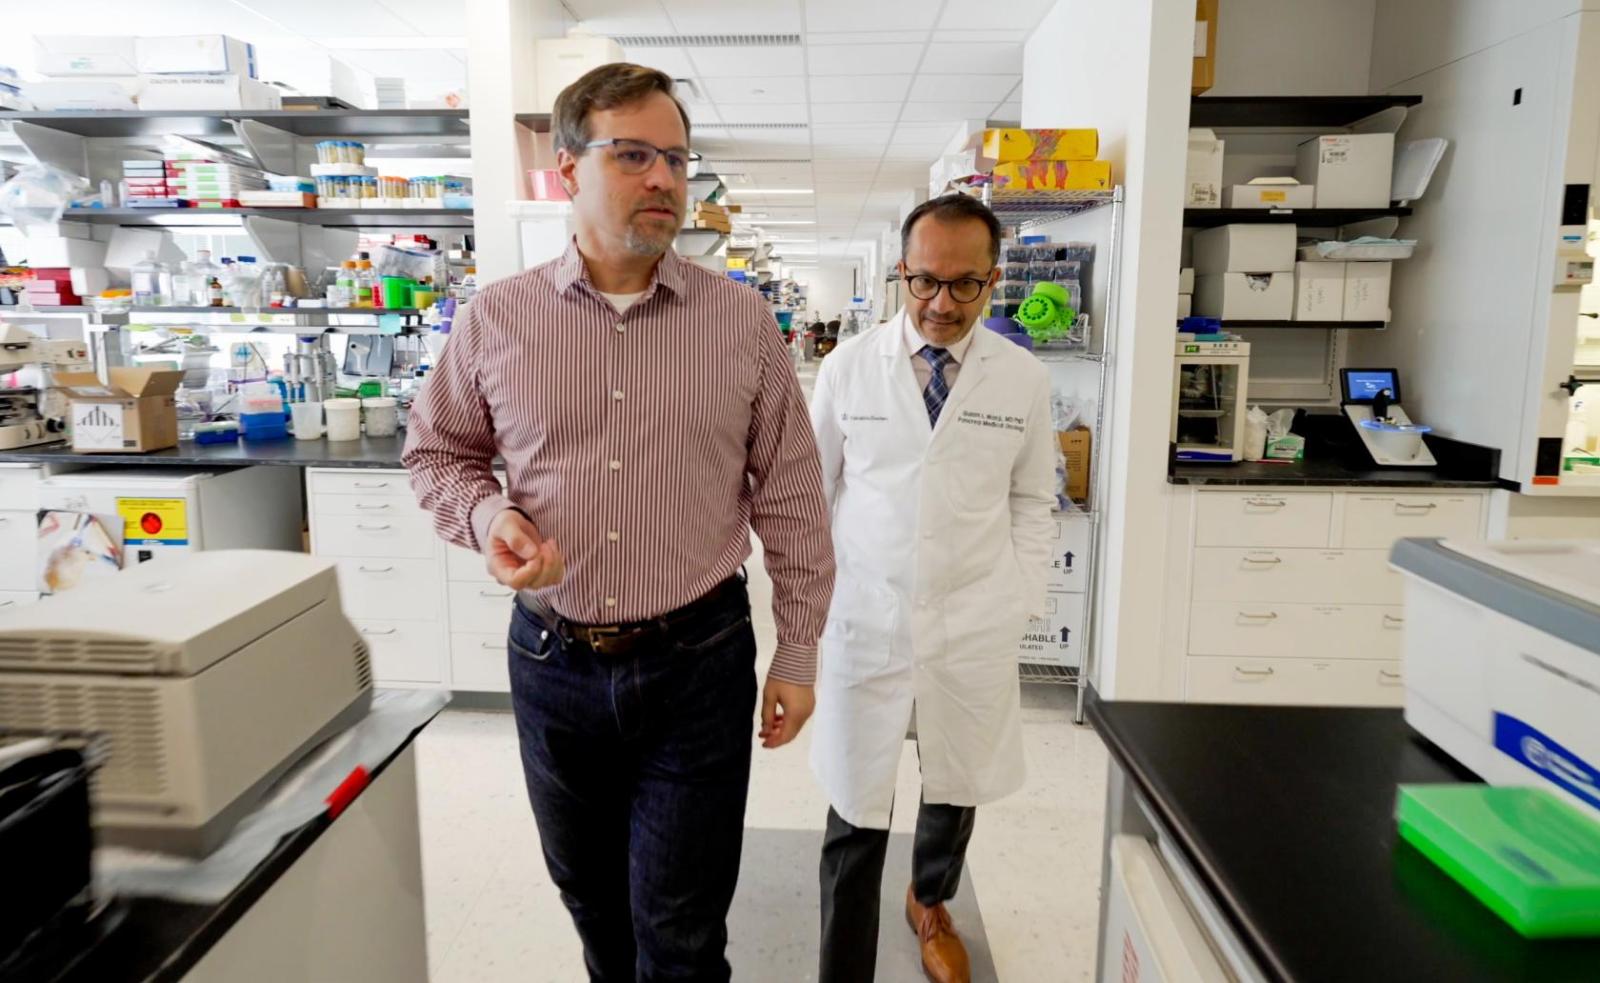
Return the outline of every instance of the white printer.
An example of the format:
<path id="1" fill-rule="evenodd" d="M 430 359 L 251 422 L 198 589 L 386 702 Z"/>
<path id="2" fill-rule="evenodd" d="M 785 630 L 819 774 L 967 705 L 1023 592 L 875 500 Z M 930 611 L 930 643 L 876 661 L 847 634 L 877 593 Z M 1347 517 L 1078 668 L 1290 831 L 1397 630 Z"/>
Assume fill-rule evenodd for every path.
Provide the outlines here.
<path id="1" fill-rule="evenodd" d="M 1600 818 L 1600 541 L 1447 541 L 1407 538 L 1394 545 L 1390 562 L 1406 576 L 1404 662 L 1406 719 L 1415 729 L 1490 784 L 1548 786 Z"/>
<path id="2" fill-rule="evenodd" d="M 274 781 L 305 752 L 364 717 L 370 704 L 371 676 L 368 649 L 341 609 L 334 563 L 298 552 L 241 550 L 192 553 L 145 565 L 0 617 L 0 725 L 15 731 L 94 732 L 104 736 L 109 756 L 93 780 L 94 821 L 102 841 L 201 856 L 220 843 Z"/>

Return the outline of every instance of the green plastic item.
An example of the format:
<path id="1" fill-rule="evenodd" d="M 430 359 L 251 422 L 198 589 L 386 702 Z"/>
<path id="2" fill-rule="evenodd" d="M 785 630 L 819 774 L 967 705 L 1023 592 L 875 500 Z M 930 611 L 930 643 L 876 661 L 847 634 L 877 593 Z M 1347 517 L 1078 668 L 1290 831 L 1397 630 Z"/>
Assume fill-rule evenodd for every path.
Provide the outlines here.
<path id="1" fill-rule="evenodd" d="M 1570 804 L 1549 789 L 1476 785 L 1402 785 L 1396 809 L 1400 835 L 1522 935 L 1529 938 L 1600 937 L 1600 820 Z"/>
<path id="2" fill-rule="evenodd" d="M 382 397 L 385 393 L 385 383 L 381 380 L 365 380 L 358 384 L 357 396 L 361 398 L 373 398 Z"/>
<path id="3" fill-rule="evenodd" d="M 1069 335 L 1078 315 L 1071 307 L 1068 292 L 1059 285 L 1051 282 L 1039 282 L 1020 306 L 1015 318 L 1026 330 L 1036 343 L 1047 343 Z"/>

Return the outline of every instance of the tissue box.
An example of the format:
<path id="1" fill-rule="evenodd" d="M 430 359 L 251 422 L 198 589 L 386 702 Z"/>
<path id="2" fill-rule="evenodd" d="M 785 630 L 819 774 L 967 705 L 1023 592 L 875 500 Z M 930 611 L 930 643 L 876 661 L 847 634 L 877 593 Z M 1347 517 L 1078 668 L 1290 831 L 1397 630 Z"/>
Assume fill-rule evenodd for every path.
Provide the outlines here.
<path id="1" fill-rule="evenodd" d="M 1345 264 L 1342 319 L 1348 321 L 1389 321 L 1389 298 L 1392 275 L 1392 264 L 1388 262 L 1350 262 Z"/>
<path id="2" fill-rule="evenodd" d="M 137 71 L 141 74 L 236 74 L 253 79 L 257 77 L 254 46 L 221 34 L 137 38 L 135 46 Z"/>
<path id="3" fill-rule="evenodd" d="M 1394 135 L 1390 133 L 1373 134 L 1339 134 L 1316 137 L 1299 145 L 1294 176 L 1302 183 L 1315 187 L 1315 208 L 1379 208 L 1389 206 L 1394 154 Z"/>
<path id="4" fill-rule="evenodd" d="M 1295 290 L 1293 319 L 1305 321 L 1337 321 L 1343 319 L 1346 264 L 1341 262 L 1298 262 L 1295 268 Z"/>
<path id="5" fill-rule="evenodd" d="M 1294 308 L 1294 276 L 1292 272 L 1252 273 L 1228 273 L 1198 276 L 1192 309 L 1196 315 L 1232 320 L 1289 320 Z"/>
<path id="6" fill-rule="evenodd" d="M 135 40 L 133 36 L 95 35 L 43 35 L 34 37 L 35 70 L 42 75 L 51 77 L 70 76 L 131 76 L 137 74 Z"/>
<path id="7" fill-rule="evenodd" d="M 1231 224 L 1197 232 L 1193 241 L 1193 266 L 1198 274 L 1293 272 L 1296 260 L 1296 226 L 1288 224 Z"/>
<path id="8" fill-rule="evenodd" d="M 1269 438 L 1265 446 L 1264 459 L 1269 460 L 1298 461 L 1304 458 L 1305 437 L 1294 434 L 1288 434 L 1277 438 Z"/>
<path id="9" fill-rule="evenodd" d="M 140 108 L 146 110 L 235 110 L 256 111 L 281 109 L 281 90 L 246 76 L 235 74 L 145 74 L 141 78 Z"/>
<path id="10" fill-rule="evenodd" d="M 1189 133 L 1185 185 L 1184 208 L 1221 208 L 1222 188 L 1222 170 L 1225 142 L 1217 138 L 1213 130 L 1206 129 L 1190 129 Z"/>

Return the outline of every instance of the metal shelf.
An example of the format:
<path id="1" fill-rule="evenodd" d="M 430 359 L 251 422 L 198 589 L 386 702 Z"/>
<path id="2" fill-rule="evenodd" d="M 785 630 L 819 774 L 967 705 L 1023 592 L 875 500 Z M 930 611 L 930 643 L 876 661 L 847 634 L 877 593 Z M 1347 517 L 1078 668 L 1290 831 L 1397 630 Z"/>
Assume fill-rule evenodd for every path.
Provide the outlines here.
<path id="1" fill-rule="evenodd" d="M 1059 685 L 1074 686 L 1078 685 L 1079 675 L 1079 668 L 1049 664 L 1019 662 L 1019 675 L 1021 683 L 1028 684 Z"/>
<path id="2" fill-rule="evenodd" d="M 341 110 L 218 111 L 126 111 L 0 112 L 0 122 L 20 121 L 85 137 L 125 137 L 174 135 L 197 136 L 233 134 L 233 120 L 252 120 L 303 137 L 324 137 L 465 136 L 468 132 L 468 110 Z"/>
<path id="3" fill-rule="evenodd" d="M 1413 214 L 1410 207 L 1391 206 L 1359 209 L 1293 209 L 1185 208 L 1184 213 L 1185 227 L 1206 228 L 1229 224 L 1280 224 L 1293 223 L 1309 227 L 1336 227 L 1381 217 L 1405 217 Z"/>
<path id="4" fill-rule="evenodd" d="M 131 226 L 210 226 L 234 224 L 238 219 L 259 217 L 332 228 L 471 228 L 474 222 L 472 209 L 436 208 L 365 209 L 348 208 L 131 208 L 72 208 L 63 213 L 63 220 Z"/>
<path id="5" fill-rule="evenodd" d="M 244 333 L 263 332 L 289 334 L 332 332 L 370 334 L 384 332 L 384 315 L 399 318 L 398 330 L 420 327 L 422 309 L 346 308 L 258 308 L 173 306 L 132 308 L 125 311 L 100 313 L 90 306 L 39 308 L 36 313 L 74 313 L 87 315 L 95 326 L 112 327 L 149 323 L 155 326 L 183 327 L 224 332 L 234 329 Z M 387 321 L 391 333 L 396 330 L 395 321 Z"/>
<path id="6" fill-rule="evenodd" d="M 1359 95 L 1339 96 L 1191 97 L 1190 127 L 1224 128 L 1267 127 L 1321 129 L 1346 127 L 1384 109 L 1415 106 L 1424 101 L 1421 95 Z"/>
<path id="7" fill-rule="evenodd" d="M 986 195 L 988 205 L 1003 224 L 1025 227 L 1057 220 L 1107 205 L 1119 200 L 1120 189 L 1082 191 L 993 191 Z"/>

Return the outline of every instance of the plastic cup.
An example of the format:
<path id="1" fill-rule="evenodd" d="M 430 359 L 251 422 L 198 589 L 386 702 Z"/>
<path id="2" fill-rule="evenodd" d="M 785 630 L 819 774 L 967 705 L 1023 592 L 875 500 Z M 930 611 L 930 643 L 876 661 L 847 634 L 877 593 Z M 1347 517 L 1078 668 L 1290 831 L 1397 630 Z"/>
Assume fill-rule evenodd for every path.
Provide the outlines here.
<path id="1" fill-rule="evenodd" d="M 361 435 L 361 401 L 353 398 L 337 398 L 328 400 L 323 404 L 327 423 L 326 437 L 330 442 L 358 440 Z"/>
<path id="2" fill-rule="evenodd" d="M 397 401 L 391 397 L 377 397 L 360 400 L 366 423 L 366 432 L 369 437 L 392 437 L 398 434 L 398 412 Z"/>
<path id="3" fill-rule="evenodd" d="M 312 440 L 321 438 L 324 431 L 322 417 L 323 403 L 316 401 L 290 403 L 294 438 L 301 440 Z"/>
<path id="4" fill-rule="evenodd" d="M 407 309 L 413 306 L 412 294 L 414 285 L 412 281 L 403 277 L 391 277 L 387 276 L 382 278 L 382 292 L 383 306 L 388 309 L 395 310 Z"/>

